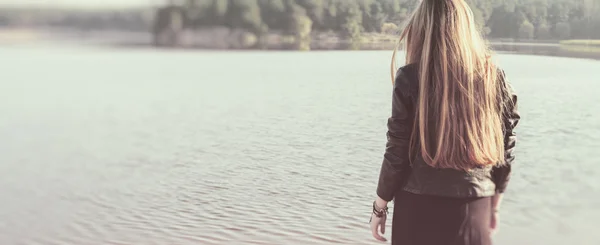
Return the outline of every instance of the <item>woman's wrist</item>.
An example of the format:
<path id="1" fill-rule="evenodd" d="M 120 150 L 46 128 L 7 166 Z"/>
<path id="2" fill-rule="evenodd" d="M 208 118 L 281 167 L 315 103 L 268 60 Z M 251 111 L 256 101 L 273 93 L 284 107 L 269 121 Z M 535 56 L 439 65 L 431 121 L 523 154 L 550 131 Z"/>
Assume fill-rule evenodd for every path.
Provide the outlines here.
<path id="1" fill-rule="evenodd" d="M 372 214 L 377 217 L 380 218 L 381 218 L 387 215 L 389 211 L 388 210 L 387 206 L 383 207 L 378 207 L 375 201 L 374 200 L 373 205 Z"/>
<path id="2" fill-rule="evenodd" d="M 375 204 L 378 209 L 385 209 L 387 206 L 388 202 L 379 197 L 377 197 L 375 201 Z"/>
<path id="3" fill-rule="evenodd" d="M 371 223 L 373 219 L 373 217 L 382 218 L 386 217 L 388 213 L 387 202 L 384 200 L 379 198 L 375 201 L 373 202 L 371 218 L 369 221 L 369 223 Z"/>
<path id="4" fill-rule="evenodd" d="M 498 213 L 499 211 L 502 198 L 502 194 L 497 194 L 491 198 L 491 204 L 492 212 L 494 213 Z"/>

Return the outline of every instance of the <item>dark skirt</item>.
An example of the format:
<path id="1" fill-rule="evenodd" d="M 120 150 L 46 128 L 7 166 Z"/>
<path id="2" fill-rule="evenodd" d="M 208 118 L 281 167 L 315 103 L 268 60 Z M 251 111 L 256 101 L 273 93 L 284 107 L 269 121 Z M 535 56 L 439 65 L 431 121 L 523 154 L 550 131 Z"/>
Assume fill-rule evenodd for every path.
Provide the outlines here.
<path id="1" fill-rule="evenodd" d="M 395 198 L 392 227 L 392 245 L 491 245 L 490 223 L 492 213 L 490 197 L 478 198 L 454 198 L 419 195 L 403 191 L 397 194 Z"/>

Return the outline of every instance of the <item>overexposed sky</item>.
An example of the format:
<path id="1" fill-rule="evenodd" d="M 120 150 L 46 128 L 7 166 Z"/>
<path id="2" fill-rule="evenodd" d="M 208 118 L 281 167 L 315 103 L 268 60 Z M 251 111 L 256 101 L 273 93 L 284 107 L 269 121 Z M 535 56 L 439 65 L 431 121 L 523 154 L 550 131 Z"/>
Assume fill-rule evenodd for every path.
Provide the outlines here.
<path id="1" fill-rule="evenodd" d="M 162 3 L 167 2 L 167 0 L 0 0 L 0 6 L 14 6 L 31 7 L 35 6 L 52 7 L 118 7 L 145 6 L 155 6 Z"/>

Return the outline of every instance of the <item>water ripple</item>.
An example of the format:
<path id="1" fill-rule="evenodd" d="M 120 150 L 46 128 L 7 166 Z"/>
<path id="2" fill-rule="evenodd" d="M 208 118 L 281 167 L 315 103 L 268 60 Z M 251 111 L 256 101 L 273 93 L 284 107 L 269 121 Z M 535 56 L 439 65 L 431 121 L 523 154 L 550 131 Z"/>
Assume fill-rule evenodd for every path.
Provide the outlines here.
<path id="1" fill-rule="evenodd" d="M 0 154 L 0 193 L 4 205 L 0 212 L 0 244 L 86 245 L 181 244 L 219 245 L 224 244 L 380 244 L 370 238 L 368 220 L 385 142 L 385 122 L 389 114 L 389 84 L 385 72 L 379 77 L 371 77 L 382 67 L 387 55 L 379 52 L 337 53 L 341 70 L 328 68 L 317 53 L 278 54 L 258 57 L 258 53 L 235 54 L 236 59 L 227 59 L 227 53 L 193 55 L 182 53 L 101 54 L 89 51 L 81 56 L 81 64 L 75 63 L 63 53 L 47 53 L 55 62 L 43 62 L 53 86 L 29 70 L 37 55 L 29 57 L 27 64 L 16 63 L 0 74 L 0 81 L 21 90 L 29 91 L 27 97 L 7 95 L 2 98 L 10 103 L 0 103 L 0 146 L 10 149 Z M 593 105 L 600 104 L 591 72 L 600 69 L 599 62 L 579 62 L 570 73 L 591 75 L 581 78 L 568 77 L 568 73 L 542 79 L 528 77 L 522 67 L 541 76 L 556 67 L 542 57 L 500 56 L 501 61 L 521 95 L 523 120 L 519 130 L 520 141 L 515 172 L 503 205 L 501 237 L 508 244 L 519 244 L 509 240 L 521 231 L 543 235 L 543 244 L 551 245 L 565 241 L 586 245 L 585 239 L 600 240 L 590 229 L 600 217 L 600 186 L 597 165 L 600 129 Z M 319 67 L 322 78 L 314 77 L 280 62 L 279 57 L 293 58 L 297 67 L 310 70 Z M 270 72 L 258 72 L 252 67 L 258 59 Z M 78 73 L 60 72 L 62 65 L 77 67 Z M 555 113 L 562 108 L 581 108 L 567 113 Z M 239 62 L 238 70 L 230 73 L 231 62 Z M 42 93 L 27 88 L 43 86 L 47 87 Z M 143 70 L 130 65 L 141 62 L 147 65 Z M 285 71 L 286 76 L 269 76 L 276 71 Z M 188 69 L 182 69 L 180 64 L 196 64 Z M 29 106 L 18 106 L 24 98 Z"/>

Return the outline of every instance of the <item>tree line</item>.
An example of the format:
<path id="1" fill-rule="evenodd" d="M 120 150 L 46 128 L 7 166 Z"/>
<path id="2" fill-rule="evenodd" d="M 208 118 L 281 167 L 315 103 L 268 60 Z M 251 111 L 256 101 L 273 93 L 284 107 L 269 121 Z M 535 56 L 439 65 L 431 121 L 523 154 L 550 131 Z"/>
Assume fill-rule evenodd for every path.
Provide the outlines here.
<path id="1" fill-rule="evenodd" d="M 275 30 L 305 38 L 312 31 L 333 31 L 351 39 L 358 39 L 363 33 L 378 32 L 386 32 L 386 27 L 402 25 L 419 3 L 419 0 L 186 0 L 184 4 L 179 6 L 167 6 L 159 11 L 156 21 L 157 29 L 168 25 L 170 16 L 164 13 L 176 9 L 181 12 L 181 26 L 189 28 L 200 28 L 214 26 L 224 26 L 249 30 L 258 36 Z M 488 38 L 503 38 L 527 40 L 600 39 L 600 0 L 467 0 L 482 31 Z"/>
<path id="2" fill-rule="evenodd" d="M 138 32 L 147 31 L 153 26 L 155 13 L 154 9 L 149 8 L 127 9 L 106 9 L 90 10 L 51 8 L 4 8 L 0 7 L 0 28 L 7 27 L 28 27 L 49 28 L 56 27 L 60 28 L 65 27 L 83 31 L 90 30 L 113 30 L 134 31 Z"/>

